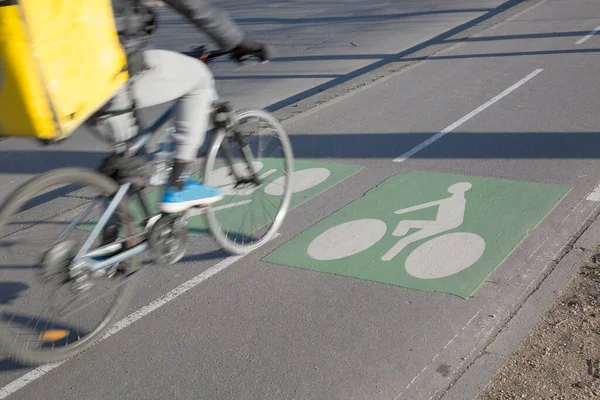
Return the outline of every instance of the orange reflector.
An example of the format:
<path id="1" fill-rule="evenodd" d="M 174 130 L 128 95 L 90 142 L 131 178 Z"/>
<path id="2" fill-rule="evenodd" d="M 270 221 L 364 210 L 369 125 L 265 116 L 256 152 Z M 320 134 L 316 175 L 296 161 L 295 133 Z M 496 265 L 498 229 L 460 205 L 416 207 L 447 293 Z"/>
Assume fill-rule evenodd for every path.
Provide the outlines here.
<path id="1" fill-rule="evenodd" d="M 70 332 L 67 330 L 55 329 L 57 330 L 48 330 L 41 332 L 39 339 L 46 342 L 53 342 L 61 340 L 67 337 L 68 336 Z"/>

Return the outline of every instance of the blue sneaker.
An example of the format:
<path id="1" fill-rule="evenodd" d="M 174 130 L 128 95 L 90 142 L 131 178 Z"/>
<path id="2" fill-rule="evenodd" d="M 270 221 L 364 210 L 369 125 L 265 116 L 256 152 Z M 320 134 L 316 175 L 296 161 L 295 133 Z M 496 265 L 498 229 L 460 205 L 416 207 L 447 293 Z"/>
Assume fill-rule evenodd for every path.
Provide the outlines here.
<path id="1" fill-rule="evenodd" d="M 189 179 L 185 183 L 183 189 L 179 190 L 177 187 L 166 187 L 162 200 L 158 206 L 164 213 L 177 213 L 185 211 L 190 208 L 200 206 L 209 206 L 223 198 L 223 194 L 220 190 Z"/>

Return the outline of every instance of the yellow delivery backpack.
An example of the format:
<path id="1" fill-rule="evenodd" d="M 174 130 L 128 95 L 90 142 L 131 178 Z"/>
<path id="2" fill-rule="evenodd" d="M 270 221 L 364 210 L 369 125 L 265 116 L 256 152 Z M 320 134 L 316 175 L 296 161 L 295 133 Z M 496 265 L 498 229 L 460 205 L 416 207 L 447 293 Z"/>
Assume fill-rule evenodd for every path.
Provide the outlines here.
<path id="1" fill-rule="evenodd" d="M 47 141 L 59 140 L 69 135 L 109 100 L 127 80 L 126 56 L 119 42 L 112 7 L 111 0 L 0 0 L 0 136 L 14 136 L 38 138 Z"/>

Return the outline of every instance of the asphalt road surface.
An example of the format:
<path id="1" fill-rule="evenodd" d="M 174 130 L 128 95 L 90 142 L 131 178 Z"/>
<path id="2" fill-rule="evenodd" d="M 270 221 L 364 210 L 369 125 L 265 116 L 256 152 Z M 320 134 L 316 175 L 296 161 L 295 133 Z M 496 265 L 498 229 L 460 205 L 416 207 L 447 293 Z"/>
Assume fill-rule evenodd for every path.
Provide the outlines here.
<path id="1" fill-rule="evenodd" d="M 298 170 L 321 176 L 319 189 L 289 213 L 278 238 L 245 257 L 229 257 L 207 237 L 191 237 L 190 252 L 177 266 L 144 270 L 126 320 L 112 335 L 84 353 L 60 365 L 31 369 L 0 360 L 0 399 L 49 399 L 439 399 L 552 269 L 568 247 L 594 217 L 600 206 L 599 118 L 600 35 L 590 35 L 600 24 L 600 6 L 595 0 L 514 2 L 461 0 L 435 1 L 225 1 L 221 2 L 253 38 L 273 43 L 275 56 L 270 64 L 240 68 L 225 62 L 213 65 L 219 93 L 239 107 L 265 107 L 281 118 L 292 139 Z M 3 197 L 32 175 L 63 166 L 94 166 L 108 148 L 81 131 L 61 145 L 44 149 L 27 141 L 9 139 L 0 143 L 0 180 Z M 161 7 L 157 47 L 180 50 L 204 40 L 178 18 Z M 61 202 L 47 206 L 59 214 Z"/>

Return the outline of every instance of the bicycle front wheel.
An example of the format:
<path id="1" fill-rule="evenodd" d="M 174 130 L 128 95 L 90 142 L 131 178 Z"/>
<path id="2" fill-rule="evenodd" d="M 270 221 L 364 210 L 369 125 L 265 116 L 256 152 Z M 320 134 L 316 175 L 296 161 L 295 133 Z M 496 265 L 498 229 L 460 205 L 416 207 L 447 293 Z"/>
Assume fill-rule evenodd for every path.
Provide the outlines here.
<path id="1" fill-rule="evenodd" d="M 0 346 L 11 358 L 20 363 L 35 365 L 62 361 L 79 353 L 101 338 L 119 316 L 130 299 L 132 288 L 130 279 L 114 270 L 99 271 L 95 274 L 79 274 L 75 279 L 72 274 L 75 256 L 90 236 L 95 217 L 102 215 L 119 186 L 112 180 L 91 170 L 68 168 L 45 173 L 27 182 L 5 200 L 0 209 Z M 120 222 L 122 232 L 132 236 L 135 230 L 128 215 L 128 201 L 125 196 L 117 206 L 115 214 Z M 101 235 L 90 245 L 90 252 L 107 246 Z M 101 256 L 90 256 L 95 261 L 101 261 Z"/>
<path id="2" fill-rule="evenodd" d="M 261 110 L 245 110 L 235 114 L 232 128 L 216 137 L 209 151 L 206 161 L 204 180 L 206 184 L 221 188 L 225 194 L 224 199 L 212 206 L 205 215 L 207 224 L 213 236 L 222 248 L 234 254 L 243 254 L 258 248 L 273 237 L 281 226 L 290 205 L 292 193 L 291 178 L 293 171 L 293 154 L 289 139 L 281 124 L 270 114 Z"/>

